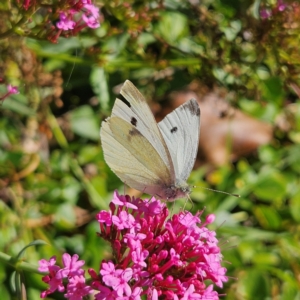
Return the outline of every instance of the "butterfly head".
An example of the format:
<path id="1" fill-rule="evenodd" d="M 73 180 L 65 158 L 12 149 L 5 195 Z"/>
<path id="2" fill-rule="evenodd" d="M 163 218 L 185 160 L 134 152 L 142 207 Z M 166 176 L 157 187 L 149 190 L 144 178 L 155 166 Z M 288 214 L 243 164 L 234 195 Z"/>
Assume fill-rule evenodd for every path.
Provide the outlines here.
<path id="1" fill-rule="evenodd" d="M 180 183 L 176 183 L 172 185 L 164 187 L 164 195 L 161 197 L 169 201 L 173 201 L 179 198 L 184 198 L 191 193 L 191 188 L 186 182 L 182 182 Z"/>

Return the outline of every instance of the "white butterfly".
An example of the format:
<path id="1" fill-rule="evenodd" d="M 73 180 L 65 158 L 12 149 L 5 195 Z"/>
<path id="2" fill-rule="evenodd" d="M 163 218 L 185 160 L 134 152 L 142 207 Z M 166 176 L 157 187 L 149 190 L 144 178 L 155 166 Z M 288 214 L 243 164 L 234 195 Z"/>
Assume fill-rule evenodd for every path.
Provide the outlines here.
<path id="1" fill-rule="evenodd" d="M 126 100 L 126 102 L 116 99 L 111 116 L 102 122 L 100 133 L 105 160 L 114 173 L 125 183 L 131 187 L 143 192 L 171 201 L 177 198 L 184 197 L 192 191 L 186 181 L 194 165 L 197 153 L 200 129 L 200 109 L 196 100 L 192 99 L 182 105 L 166 116 L 161 122 L 157 123 L 146 101 L 143 96 L 131 82 L 127 80 L 124 84 L 120 93 Z"/>

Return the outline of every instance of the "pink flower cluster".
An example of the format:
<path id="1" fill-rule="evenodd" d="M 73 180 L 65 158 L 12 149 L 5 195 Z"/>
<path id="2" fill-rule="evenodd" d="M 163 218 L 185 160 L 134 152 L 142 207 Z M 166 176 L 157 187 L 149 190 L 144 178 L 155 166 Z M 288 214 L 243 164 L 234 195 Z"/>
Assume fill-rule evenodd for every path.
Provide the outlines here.
<path id="1" fill-rule="evenodd" d="M 200 212 L 195 215 L 185 211 L 168 218 L 169 213 L 166 205 L 153 198 L 147 201 L 120 195 L 116 191 L 108 211 L 102 211 L 97 214 L 100 230 L 99 235 L 111 244 L 113 251 L 113 258 L 109 261 L 102 261 L 99 272 L 89 268 L 88 272 L 91 277 L 89 286 L 85 282 L 84 272 L 81 268 L 83 262 L 78 260 L 77 254 L 72 257 L 65 253 L 63 257 L 64 268 L 56 267 L 54 258 L 40 261 L 40 270 L 50 272 L 42 280 L 49 284 L 49 289 L 41 294 L 41 298 L 57 290 L 61 292 L 67 290 L 65 297 L 69 299 L 80 299 L 94 290 L 95 299 L 139 300 L 144 294 L 147 299 L 180 299 L 184 300 L 195 299 L 218 300 L 219 296 L 217 292 L 213 290 L 214 284 L 220 288 L 228 279 L 225 275 L 226 269 L 221 266 L 222 257 L 215 232 L 208 230 L 206 226 L 214 221 L 214 215 L 208 215 L 202 225 L 199 217 Z M 62 282 L 63 277 L 69 281 L 65 288 Z"/>
<path id="2" fill-rule="evenodd" d="M 72 30 L 79 27 L 81 31 L 83 27 L 97 28 L 100 26 L 99 19 L 99 9 L 91 3 L 91 0 L 79 0 L 69 11 L 60 12 L 60 20 L 56 23 L 57 28 L 63 30 L 67 31 L 68 30 Z"/>
<path id="3" fill-rule="evenodd" d="M 287 4 L 282 0 L 277 0 L 276 6 L 273 9 L 273 10 L 265 8 L 261 9 L 260 14 L 260 15 L 262 19 L 266 19 L 270 18 L 270 17 L 278 12 L 282 12 L 283 11 L 287 8 Z"/>
<path id="4" fill-rule="evenodd" d="M 48 272 L 50 273 L 42 278 L 45 283 L 49 284 L 49 288 L 41 293 L 41 298 L 46 298 L 50 294 L 56 291 L 64 292 L 66 288 L 63 283 L 64 278 L 68 280 L 67 289 L 67 293 L 65 294 L 65 298 L 74 300 L 77 299 L 81 299 L 85 296 L 89 294 L 93 293 L 93 289 L 89 286 L 85 284 L 84 270 L 80 268 L 86 263 L 82 260 L 78 260 L 78 255 L 74 255 L 71 257 L 68 253 L 64 253 L 62 259 L 64 268 L 61 268 L 55 264 L 57 259 L 54 256 L 49 259 L 49 261 L 43 259 L 39 261 L 39 266 L 38 270 L 42 272 Z"/>
<path id="5" fill-rule="evenodd" d="M 99 8 L 92 4 L 92 0 L 66 0 L 65 5 L 61 8 L 57 6 L 55 15 L 59 12 L 59 21 L 56 22 L 56 26 L 51 25 L 49 30 L 47 34 L 47 37 L 51 42 L 56 43 L 58 39 L 61 35 L 65 37 L 75 36 L 83 29 L 87 27 L 94 29 L 100 27 L 100 23 L 99 21 L 100 17 Z"/>

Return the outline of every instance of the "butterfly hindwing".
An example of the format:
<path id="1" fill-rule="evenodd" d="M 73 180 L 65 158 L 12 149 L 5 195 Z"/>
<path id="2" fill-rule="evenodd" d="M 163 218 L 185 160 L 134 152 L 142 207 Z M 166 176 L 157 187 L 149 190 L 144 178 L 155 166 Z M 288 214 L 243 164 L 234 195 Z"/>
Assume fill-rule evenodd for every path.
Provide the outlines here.
<path id="1" fill-rule="evenodd" d="M 175 171 L 176 180 L 180 182 L 187 180 L 194 165 L 197 153 L 200 131 L 200 109 L 198 103 L 195 99 L 191 99 L 170 113 L 160 122 L 158 124 L 171 155 Z"/>

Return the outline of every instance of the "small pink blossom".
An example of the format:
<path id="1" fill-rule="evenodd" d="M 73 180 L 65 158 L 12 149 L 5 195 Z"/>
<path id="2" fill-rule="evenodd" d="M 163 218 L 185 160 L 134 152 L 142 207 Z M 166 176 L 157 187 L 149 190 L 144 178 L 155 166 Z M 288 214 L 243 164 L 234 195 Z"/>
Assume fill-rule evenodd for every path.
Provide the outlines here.
<path id="1" fill-rule="evenodd" d="M 69 30 L 74 29 L 75 25 L 76 25 L 75 21 L 72 20 L 72 14 L 68 15 L 63 12 L 60 13 L 60 19 L 58 23 L 57 21 L 56 27 L 62 30 Z"/>
<path id="2" fill-rule="evenodd" d="M 87 26 L 94 29 L 100 27 L 99 18 L 99 8 L 98 8 L 91 4 L 84 4 L 85 11 L 82 16 L 83 21 L 87 24 Z"/>
<path id="3" fill-rule="evenodd" d="M 57 290 L 62 293 L 65 289 L 61 278 L 56 277 L 57 273 L 60 269 L 60 267 L 56 265 L 55 266 L 56 260 L 55 256 L 53 256 L 48 261 L 44 259 L 40 260 L 39 262 L 40 268 L 39 266 L 39 271 L 46 272 L 49 274 L 42 277 L 42 281 L 48 284 L 49 288 L 41 293 L 41 298 L 45 298 L 50 294 Z"/>
<path id="4" fill-rule="evenodd" d="M 127 228 L 133 228 L 133 227 L 135 224 L 135 220 L 133 216 L 125 211 L 121 211 L 119 215 L 119 217 L 114 215 L 113 217 L 112 215 L 112 221 L 115 226 L 120 230 Z"/>
<path id="5" fill-rule="evenodd" d="M 113 284 L 113 289 L 117 291 L 118 296 L 123 296 L 125 292 L 126 297 L 127 296 L 130 296 L 132 292 L 131 289 L 130 285 L 128 283 L 132 277 L 133 273 L 133 270 L 130 268 L 126 268 L 124 271 L 120 272 L 119 272 L 118 276 L 119 282 L 118 280 L 114 286 Z"/>
<path id="6" fill-rule="evenodd" d="M 149 254 L 149 251 L 146 250 L 142 251 L 141 248 L 137 248 L 136 250 L 132 252 L 132 261 L 137 265 L 140 267 L 146 267 L 147 265 L 145 261 L 145 260 Z"/>
<path id="7" fill-rule="evenodd" d="M 12 84 L 8 84 L 7 87 L 7 93 L 0 97 L 0 101 L 3 101 L 8 97 L 13 94 L 18 94 L 19 92 L 18 88 L 15 86 L 10 85 Z"/>
<path id="8" fill-rule="evenodd" d="M 260 17 L 263 19 L 267 19 L 271 17 L 272 15 L 272 11 L 269 9 L 264 8 L 260 10 Z"/>
<path id="9" fill-rule="evenodd" d="M 187 290 L 185 292 L 182 298 L 180 299 L 183 300 L 190 300 L 203 299 L 201 295 L 197 293 L 193 293 L 195 292 L 195 288 L 193 284 L 191 284 Z"/>
<path id="10" fill-rule="evenodd" d="M 137 206 L 128 201 L 127 201 L 128 196 L 119 195 L 117 191 L 115 191 L 113 196 L 112 203 L 119 206 L 125 206 L 127 208 L 137 209 Z"/>
<path id="11" fill-rule="evenodd" d="M 93 293 L 93 289 L 85 283 L 85 277 L 83 276 L 79 276 L 75 275 L 75 276 L 70 277 L 69 282 L 67 286 L 67 292 L 64 296 L 69 299 L 72 300 L 79 300 L 83 299 L 83 297 Z"/>
<path id="12" fill-rule="evenodd" d="M 97 286 L 97 287 L 100 292 L 99 293 L 95 295 L 95 299 L 98 300 L 104 300 L 102 299 L 109 300 L 113 300 L 118 299 L 118 295 L 117 295 L 116 291 L 112 290 L 111 289 L 101 285 Z"/>
<path id="13" fill-rule="evenodd" d="M 118 277 L 118 273 L 115 269 L 115 267 L 113 263 L 112 262 L 108 262 L 108 263 L 103 262 L 101 268 L 100 273 L 102 276 L 104 283 L 105 283 L 109 286 L 111 286 L 116 285 L 119 281 Z"/>
<path id="14" fill-rule="evenodd" d="M 84 270 L 80 268 L 83 266 L 85 262 L 82 260 L 78 260 L 79 256 L 76 254 L 75 254 L 71 257 L 68 253 L 64 253 L 62 257 L 64 268 L 58 271 L 57 277 L 63 278 L 75 276 L 79 276 L 83 274 L 84 272 Z"/>
<path id="15" fill-rule="evenodd" d="M 19 92 L 18 88 L 16 87 L 18 86 L 13 86 L 9 84 L 7 87 L 7 90 L 9 94 L 18 94 Z"/>
<path id="16" fill-rule="evenodd" d="M 278 11 L 282 12 L 283 11 L 286 9 L 287 5 L 283 0 L 278 0 L 277 3 L 277 7 Z"/>
<path id="17" fill-rule="evenodd" d="M 56 262 L 56 256 L 52 256 L 49 260 L 48 262 L 46 259 L 41 259 L 39 262 L 39 266 L 38 270 L 41 272 L 48 272 L 50 266 L 54 266 Z"/>
<path id="18" fill-rule="evenodd" d="M 107 226 L 111 226 L 112 224 L 112 216 L 111 211 L 107 212 L 108 211 L 100 211 L 96 216 L 97 221 L 100 223 L 105 223 Z"/>

